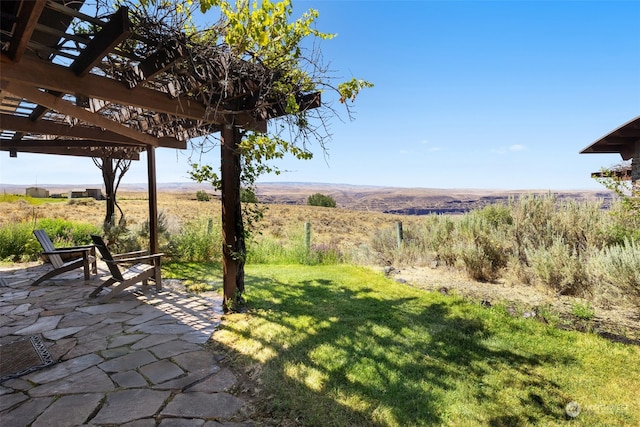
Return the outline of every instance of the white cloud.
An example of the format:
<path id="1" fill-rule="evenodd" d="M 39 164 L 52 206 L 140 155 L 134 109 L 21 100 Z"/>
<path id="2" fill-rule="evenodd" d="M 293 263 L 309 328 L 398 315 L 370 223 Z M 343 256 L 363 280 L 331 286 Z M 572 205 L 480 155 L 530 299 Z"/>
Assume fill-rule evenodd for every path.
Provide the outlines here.
<path id="1" fill-rule="evenodd" d="M 494 149 L 491 150 L 492 153 L 500 154 L 501 155 L 505 154 L 509 152 L 515 152 L 526 151 L 527 149 L 524 145 L 518 144 L 514 144 L 507 147 L 504 147 L 504 146 Z"/>

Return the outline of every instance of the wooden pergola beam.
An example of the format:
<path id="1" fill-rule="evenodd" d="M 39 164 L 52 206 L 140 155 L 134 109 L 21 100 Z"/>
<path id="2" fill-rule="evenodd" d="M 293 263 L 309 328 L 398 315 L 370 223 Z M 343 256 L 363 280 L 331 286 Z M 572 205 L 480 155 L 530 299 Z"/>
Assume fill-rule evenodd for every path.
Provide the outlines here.
<path id="1" fill-rule="evenodd" d="M 158 145 L 157 139 L 151 135 L 143 133 L 113 121 L 99 114 L 92 113 L 71 103 L 53 95 L 39 90 L 36 88 L 13 82 L 2 81 L 1 88 L 8 92 L 26 99 L 34 103 L 45 106 L 50 109 L 96 126 L 101 127 L 134 140 L 137 141 L 134 145 L 146 144 L 154 146 Z"/>
<path id="2" fill-rule="evenodd" d="M 101 61 L 103 57 L 114 49 L 121 42 L 130 37 L 131 33 L 131 23 L 128 16 L 128 7 L 120 7 L 111 18 L 93 38 L 82 51 L 75 61 L 70 66 L 71 70 L 77 75 L 81 77 L 87 74 L 95 65 Z"/>
<path id="3" fill-rule="evenodd" d="M 21 8 L 11 42 L 8 53 L 11 58 L 16 61 L 20 61 L 24 52 L 26 49 L 32 34 L 36 27 L 39 18 L 46 4 L 46 0 L 41 0 L 37 1 L 29 1 L 21 3 Z"/>
<path id="4" fill-rule="evenodd" d="M 137 153 L 125 152 L 121 150 L 103 150 L 104 147 L 96 147 L 93 150 L 85 146 L 77 147 L 70 146 L 50 147 L 39 147 L 35 146 L 29 147 L 23 147 L 18 144 L 7 144 L 3 141 L 0 141 L 0 151 L 6 151 L 14 153 L 48 154 L 59 155 L 66 155 L 80 157 L 107 157 L 119 159 L 125 158 L 123 159 L 139 160 L 139 154 Z"/>
<path id="5" fill-rule="evenodd" d="M 37 135 L 48 135 L 65 137 L 70 138 L 76 138 L 93 141 L 99 141 L 107 143 L 116 143 L 120 145 L 139 145 L 139 142 L 131 138 L 126 137 L 114 132 L 100 128 L 94 127 L 88 127 L 79 125 L 71 126 L 49 120 L 43 120 L 33 121 L 28 118 L 15 116 L 7 114 L 0 114 L 0 129 L 13 131 Z M 186 149 L 187 143 L 171 137 L 161 137 L 156 139 L 158 140 L 158 147 L 182 149 Z"/>
<path id="6" fill-rule="evenodd" d="M 226 115 L 222 112 L 208 111 L 202 104 L 185 97 L 171 98 L 168 94 L 139 86 L 134 89 L 129 89 L 119 82 L 109 78 L 91 74 L 80 77 L 66 67 L 58 65 L 32 57 L 26 55 L 18 64 L 10 59 L 5 55 L 1 55 L 0 62 L 2 69 L 1 80 L 71 94 L 80 94 L 86 97 L 107 100 L 116 104 L 132 106 L 156 112 L 220 125 L 232 123 L 246 128 L 265 127 L 261 122 L 244 113 Z"/>

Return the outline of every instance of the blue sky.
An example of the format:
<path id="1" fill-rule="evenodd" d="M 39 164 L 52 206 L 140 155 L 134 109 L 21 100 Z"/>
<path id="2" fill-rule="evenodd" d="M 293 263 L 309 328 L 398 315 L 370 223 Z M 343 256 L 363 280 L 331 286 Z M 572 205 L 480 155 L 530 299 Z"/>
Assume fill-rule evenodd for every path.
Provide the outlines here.
<path id="1" fill-rule="evenodd" d="M 317 147 L 312 147 L 316 157 L 310 161 L 286 159 L 278 164 L 286 172 L 279 176 L 263 176 L 262 181 L 316 182 L 405 187 L 515 189 L 601 189 L 589 173 L 622 161 L 618 154 L 578 154 L 583 148 L 640 113 L 640 1 L 305 1 L 293 0 L 298 15 L 310 7 L 319 10 L 318 30 L 339 34 L 320 46 L 337 79 L 365 78 L 376 86 L 362 93 L 354 103 L 355 121 L 334 120 L 327 156 Z M 89 158 L 19 154 L 18 159 L 10 159 L 7 153 L 0 153 L 0 182 L 12 184 L 79 183 L 101 183 L 100 173 Z M 157 152 L 158 182 L 187 182 L 188 154 L 161 148 Z M 146 162 L 142 158 L 127 174 L 122 183 L 146 182 Z M 217 166 L 219 150 L 213 150 L 203 160 Z"/>

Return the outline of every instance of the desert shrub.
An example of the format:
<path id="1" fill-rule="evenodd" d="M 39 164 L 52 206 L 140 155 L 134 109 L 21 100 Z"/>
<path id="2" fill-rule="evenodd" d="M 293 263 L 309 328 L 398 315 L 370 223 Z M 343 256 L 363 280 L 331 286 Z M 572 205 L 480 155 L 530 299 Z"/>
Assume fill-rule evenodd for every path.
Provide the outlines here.
<path id="1" fill-rule="evenodd" d="M 623 294 L 628 296 L 633 299 L 640 300 L 640 244 L 634 241 L 628 239 L 621 245 L 616 245 L 604 248 L 590 258 L 589 264 L 589 272 L 594 277 L 594 281 L 601 286 L 605 286 L 618 288 Z"/>
<path id="2" fill-rule="evenodd" d="M 209 218 L 199 218 L 199 219 L 186 223 L 179 232 L 170 235 L 169 250 L 171 257 L 181 261 L 190 262 L 219 262 L 222 258 L 222 242 L 221 227 L 219 223 Z"/>
<path id="3" fill-rule="evenodd" d="M 105 241 L 113 253 L 121 253 L 141 250 L 141 247 L 135 234 L 131 232 L 124 217 L 121 217 L 117 223 L 114 221 L 107 221 L 103 223 L 103 232 L 102 234 Z"/>
<path id="4" fill-rule="evenodd" d="M 313 206 L 325 207 L 329 207 L 336 208 L 336 201 L 330 196 L 319 193 L 317 193 L 308 197 L 307 202 L 308 205 Z"/>
<path id="5" fill-rule="evenodd" d="M 573 251 L 577 253 L 583 253 L 589 249 L 603 247 L 605 231 L 608 220 L 607 216 L 602 211 L 602 202 L 578 202 L 574 200 L 569 200 L 559 204 L 552 219 L 555 235 L 560 235 L 567 246 Z"/>
<path id="6" fill-rule="evenodd" d="M 482 219 L 485 225 L 492 229 L 500 229 L 509 226 L 513 223 L 512 211 L 509 206 L 502 204 L 496 204 L 494 205 L 489 205 L 485 206 L 480 209 L 472 211 L 471 215 Z"/>
<path id="7" fill-rule="evenodd" d="M 196 194 L 196 200 L 205 202 L 210 201 L 210 197 L 208 193 L 206 191 L 202 190 L 198 190 Z"/>
<path id="8" fill-rule="evenodd" d="M 508 223 L 504 223 L 499 216 L 494 215 L 499 210 L 484 208 L 466 215 L 459 221 L 457 234 L 459 238 L 459 258 L 463 264 L 469 277 L 475 280 L 488 281 L 493 281 L 500 277 L 501 270 L 507 265 L 510 250 L 506 230 Z"/>
<path id="9" fill-rule="evenodd" d="M 553 230 L 553 223 L 556 207 L 556 198 L 551 195 L 543 196 L 531 195 L 523 196 L 517 199 L 511 199 L 509 203 L 511 210 L 513 229 L 513 241 L 515 245 L 515 249 L 521 259 L 525 259 L 525 248 L 531 248 L 548 247 L 552 244 L 554 235 Z"/>
<path id="10" fill-rule="evenodd" d="M 623 244 L 627 240 L 640 242 L 640 212 L 633 209 L 633 205 L 623 200 L 617 200 L 610 208 L 608 212 L 610 220 L 606 232 L 606 243 L 610 245 Z"/>
<path id="11" fill-rule="evenodd" d="M 527 249 L 527 256 L 535 273 L 536 277 L 541 283 L 562 295 L 584 295 L 589 293 L 592 288 L 587 271 L 585 267 L 587 257 L 583 254 L 579 254 L 560 238 L 556 238 L 552 244 L 548 247 L 540 247 L 536 249 Z"/>
<path id="12" fill-rule="evenodd" d="M 428 215 L 423 225 L 423 232 L 425 241 L 429 249 L 436 254 L 435 256 L 447 266 L 454 266 L 457 258 L 455 244 L 455 234 L 456 224 L 450 216 L 434 215 Z"/>
<path id="13" fill-rule="evenodd" d="M 170 248 L 171 230 L 171 217 L 162 209 L 158 214 L 157 223 L 158 242 L 159 252 L 169 252 Z M 149 219 L 145 219 L 137 228 L 132 228 L 131 233 L 134 237 L 136 241 L 135 245 L 140 248 L 147 248 L 150 234 L 150 226 Z M 173 227 L 177 229 L 178 227 Z"/>
<path id="14" fill-rule="evenodd" d="M 96 204 L 96 200 L 93 198 L 88 197 L 90 198 L 74 198 L 68 199 L 67 204 L 71 206 L 93 206 Z"/>

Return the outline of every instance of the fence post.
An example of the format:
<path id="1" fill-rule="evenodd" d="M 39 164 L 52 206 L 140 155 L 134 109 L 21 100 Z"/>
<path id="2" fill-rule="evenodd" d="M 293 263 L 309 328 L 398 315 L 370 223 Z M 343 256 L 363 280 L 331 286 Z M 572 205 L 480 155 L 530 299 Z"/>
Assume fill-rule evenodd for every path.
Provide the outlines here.
<path id="1" fill-rule="evenodd" d="M 403 240 L 403 232 L 402 223 L 403 222 L 400 221 L 396 222 L 397 242 L 398 249 L 401 249 L 402 244 Z"/>
<path id="2" fill-rule="evenodd" d="M 311 250 L 310 249 L 311 243 L 311 225 L 308 221 L 304 224 L 305 242 L 305 246 L 307 251 Z"/>

